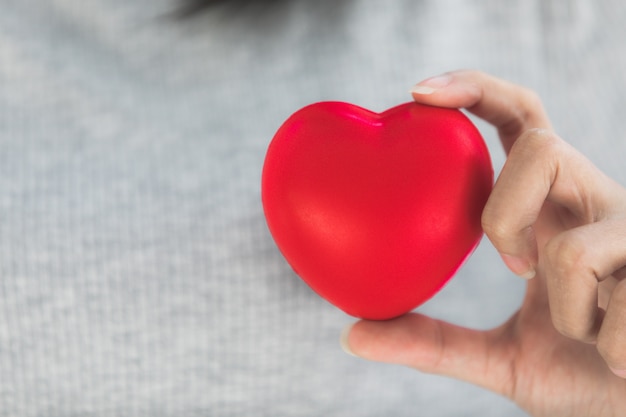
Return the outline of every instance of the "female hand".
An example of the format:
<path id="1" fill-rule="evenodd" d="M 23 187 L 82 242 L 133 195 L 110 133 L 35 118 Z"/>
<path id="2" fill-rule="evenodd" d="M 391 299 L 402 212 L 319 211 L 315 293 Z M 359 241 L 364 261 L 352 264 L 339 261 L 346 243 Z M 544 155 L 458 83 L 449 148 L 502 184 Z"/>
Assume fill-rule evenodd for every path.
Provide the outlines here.
<path id="1" fill-rule="evenodd" d="M 526 296 L 520 310 L 500 327 L 487 331 L 467 329 L 417 314 L 411 314 L 386 322 L 359 321 L 343 334 L 342 343 L 349 352 L 367 359 L 411 366 L 421 371 L 450 376 L 482 386 L 507 397 L 535 416 L 626 416 L 626 279 L 626 190 L 599 171 L 593 164 L 552 132 L 549 120 L 536 94 L 524 88 L 476 71 L 459 71 L 426 80 L 415 87 L 413 95 L 417 102 L 443 107 L 464 108 L 494 125 L 497 129 L 508 158 L 483 212 L 483 229 L 509 268 L 515 273 L 528 279 Z"/>

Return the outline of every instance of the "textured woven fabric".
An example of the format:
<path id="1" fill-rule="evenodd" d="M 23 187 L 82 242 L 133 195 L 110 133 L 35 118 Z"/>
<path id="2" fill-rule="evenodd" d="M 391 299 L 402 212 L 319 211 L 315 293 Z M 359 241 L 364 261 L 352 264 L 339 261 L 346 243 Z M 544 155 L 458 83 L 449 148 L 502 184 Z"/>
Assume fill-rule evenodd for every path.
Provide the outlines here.
<path id="1" fill-rule="evenodd" d="M 317 100 L 344 100 L 378 111 L 411 99 L 407 90 L 422 78 L 459 67 L 477 68 L 538 90 L 558 132 L 617 180 L 626 182 L 621 155 L 626 155 L 626 105 L 626 3 L 609 0 L 430 1 L 306 0 L 259 2 L 234 8 L 219 4 L 185 20 L 172 17 L 173 0 L 5 0 L 0 7 L 0 416 L 213 416 L 525 416 L 510 402 L 474 386 L 400 367 L 366 362 L 342 353 L 337 343 L 342 327 L 353 320 L 319 298 L 295 276 L 277 251 L 266 228 L 260 202 L 260 176 L 265 149 L 278 126 L 292 111 Z M 524 283 L 507 271 L 486 239 L 455 279 L 420 311 L 463 325 L 486 329 L 501 323 L 515 311 L 523 297 Z M 498 169 L 505 160 L 493 129 L 479 121 Z"/>

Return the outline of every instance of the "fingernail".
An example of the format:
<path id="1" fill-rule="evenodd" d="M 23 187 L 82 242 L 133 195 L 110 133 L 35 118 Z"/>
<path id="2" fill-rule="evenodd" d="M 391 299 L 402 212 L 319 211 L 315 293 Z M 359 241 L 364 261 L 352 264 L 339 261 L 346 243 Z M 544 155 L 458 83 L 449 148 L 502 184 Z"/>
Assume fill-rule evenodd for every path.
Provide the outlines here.
<path id="1" fill-rule="evenodd" d="M 340 340 L 340 344 L 342 349 L 349 355 L 357 357 L 351 349 L 348 342 L 349 335 L 354 325 L 354 323 L 352 323 L 345 327 L 341 333 Z"/>
<path id="2" fill-rule="evenodd" d="M 534 278 L 536 274 L 535 270 L 529 261 L 518 257 L 505 254 L 500 254 L 505 263 L 510 269 L 513 272 L 517 275 L 523 278 L 528 280 Z"/>
<path id="3" fill-rule="evenodd" d="M 610 368 L 613 373 L 617 376 L 621 378 L 626 379 L 626 369 L 618 369 Z"/>
<path id="4" fill-rule="evenodd" d="M 438 76 L 429 78 L 419 83 L 413 87 L 410 91 L 412 93 L 422 95 L 426 95 L 431 94 L 440 89 L 448 85 L 451 80 L 451 76 L 447 74 L 443 74 Z"/>

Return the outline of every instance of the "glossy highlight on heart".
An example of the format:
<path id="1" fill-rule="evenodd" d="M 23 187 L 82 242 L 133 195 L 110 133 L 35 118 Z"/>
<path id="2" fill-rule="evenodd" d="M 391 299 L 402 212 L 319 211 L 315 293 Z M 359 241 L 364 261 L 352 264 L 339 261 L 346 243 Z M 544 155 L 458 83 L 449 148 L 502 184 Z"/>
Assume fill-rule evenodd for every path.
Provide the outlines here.
<path id="1" fill-rule="evenodd" d="M 482 211 L 493 185 L 493 169 L 487 148 L 478 130 L 461 111 L 408 103 L 397 106 L 382 113 L 375 113 L 351 104 L 339 102 L 320 102 L 301 109 L 287 119 L 274 136 L 267 151 L 262 174 L 262 204 L 269 229 L 280 251 L 296 273 L 320 296 L 352 316 L 377 320 L 389 319 L 409 312 L 436 294 L 452 277 L 477 246 L 482 236 L 480 220 Z"/>

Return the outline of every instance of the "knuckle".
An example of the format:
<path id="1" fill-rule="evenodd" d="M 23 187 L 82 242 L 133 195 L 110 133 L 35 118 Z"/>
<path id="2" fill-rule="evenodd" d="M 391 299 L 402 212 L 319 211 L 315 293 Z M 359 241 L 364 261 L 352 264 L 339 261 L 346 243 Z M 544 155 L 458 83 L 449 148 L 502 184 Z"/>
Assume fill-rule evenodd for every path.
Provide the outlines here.
<path id="1" fill-rule="evenodd" d="M 615 368 L 626 369 L 626 330 L 623 325 L 626 318 L 626 286 L 622 280 L 615 288 L 611 294 L 609 305 L 600 330 L 597 343 L 597 347 L 598 351 L 608 364 Z"/>
<path id="2" fill-rule="evenodd" d="M 540 97 L 534 90 L 518 85 L 514 85 L 517 100 L 514 111 L 513 117 L 506 123 L 500 125 L 499 129 L 501 134 L 510 135 L 518 134 L 529 127 L 537 126 L 537 120 L 542 118 L 538 116 L 545 114 L 542 101 Z"/>
<path id="3" fill-rule="evenodd" d="M 599 353 L 609 366 L 616 368 L 626 368 L 626 351 L 623 347 L 623 343 L 619 343 L 614 339 L 602 338 L 598 340 L 596 347 Z"/>
<path id="4" fill-rule="evenodd" d="M 583 237 L 578 235 L 574 230 L 555 237 L 545 245 L 545 258 L 550 269 L 550 275 L 555 274 L 560 277 L 565 277 L 569 276 L 573 273 L 583 271 L 589 269 L 588 260 L 590 249 L 588 243 Z"/>
<path id="5" fill-rule="evenodd" d="M 521 95 L 524 105 L 521 107 L 527 109 L 527 114 L 532 113 L 539 111 L 543 111 L 543 104 L 542 100 L 540 96 L 536 91 L 526 87 L 520 86 Z"/>
<path id="6" fill-rule="evenodd" d="M 491 205 L 487 204 L 483 212 L 481 219 L 481 224 L 484 232 L 492 242 L 496 243 L 506 241 L 511 234 L 511 226 L 507 223 L 506 217 L 498 215 L 492 207 Z"/>
<path id="7" fill-rule="evenodd" d="M 592 327 L 587 327 L 584 322 L 579 321 L 567 314 L 558 314 L 554 311 L 552 314 L 552 322 L 554 327 L 559 333 L 567 338 L 583 342 L 590 342 L 594 340 L 595 336 Z"/>
<path id="8" fill-rule="evenodd" d="M 520 153 L 530 158 L 551 159 L 562 152 L 563 142 L 556 134 L 549 130 L 541 128 L 531 128 L 524 132 L 515 143 L 512 152 Z"/>
<path id="9" fill-rule="evenodd" d="M 552 239 L 545 245 L 543 253 L 543 262 L 550 303 L 552 322 L 556 330 L 564 336 L 578 341 L 589 342 L 595 339 L 593 308 L 584 301 L 592 293 L 597 290 L 597 281 L 584 278 L 594 273 L 589 263 L 591 253 L 588 245 L 581 235 L 574 232 L 566 232 Z M 578 292 L 582 287 L 585 291 L 582 296 Z"/>
<path id="10" fill-rule="evenodd" d="M 536 126 L 537 115 L 545 113 L 544 110 L 542 101 L 539 95 L 535 91 L 525 87 L 520 87 L 521 91 L 520 97 L 521 103 L 519 107 L 521 113 L 519 117 L 526 126 Z"/>
<path id="11" fill-rule="evenodd" d="M 560 316 L 553 316 L 552 321 L 555 328 L 560 334 L 568 338 L 576 340 L 581 340 L 585 338 L 586 332 L 578 328 L 572 321 L 564 319 Z"/>
<path id="12" fill-rule="evenodd" d="M 622 315 L 624 316 L 623 319 L 626 319 L 626 285 L 624 285 L 620 282 L 612 291 L 610 299 L 612 306 L 624 306 Z"/>

